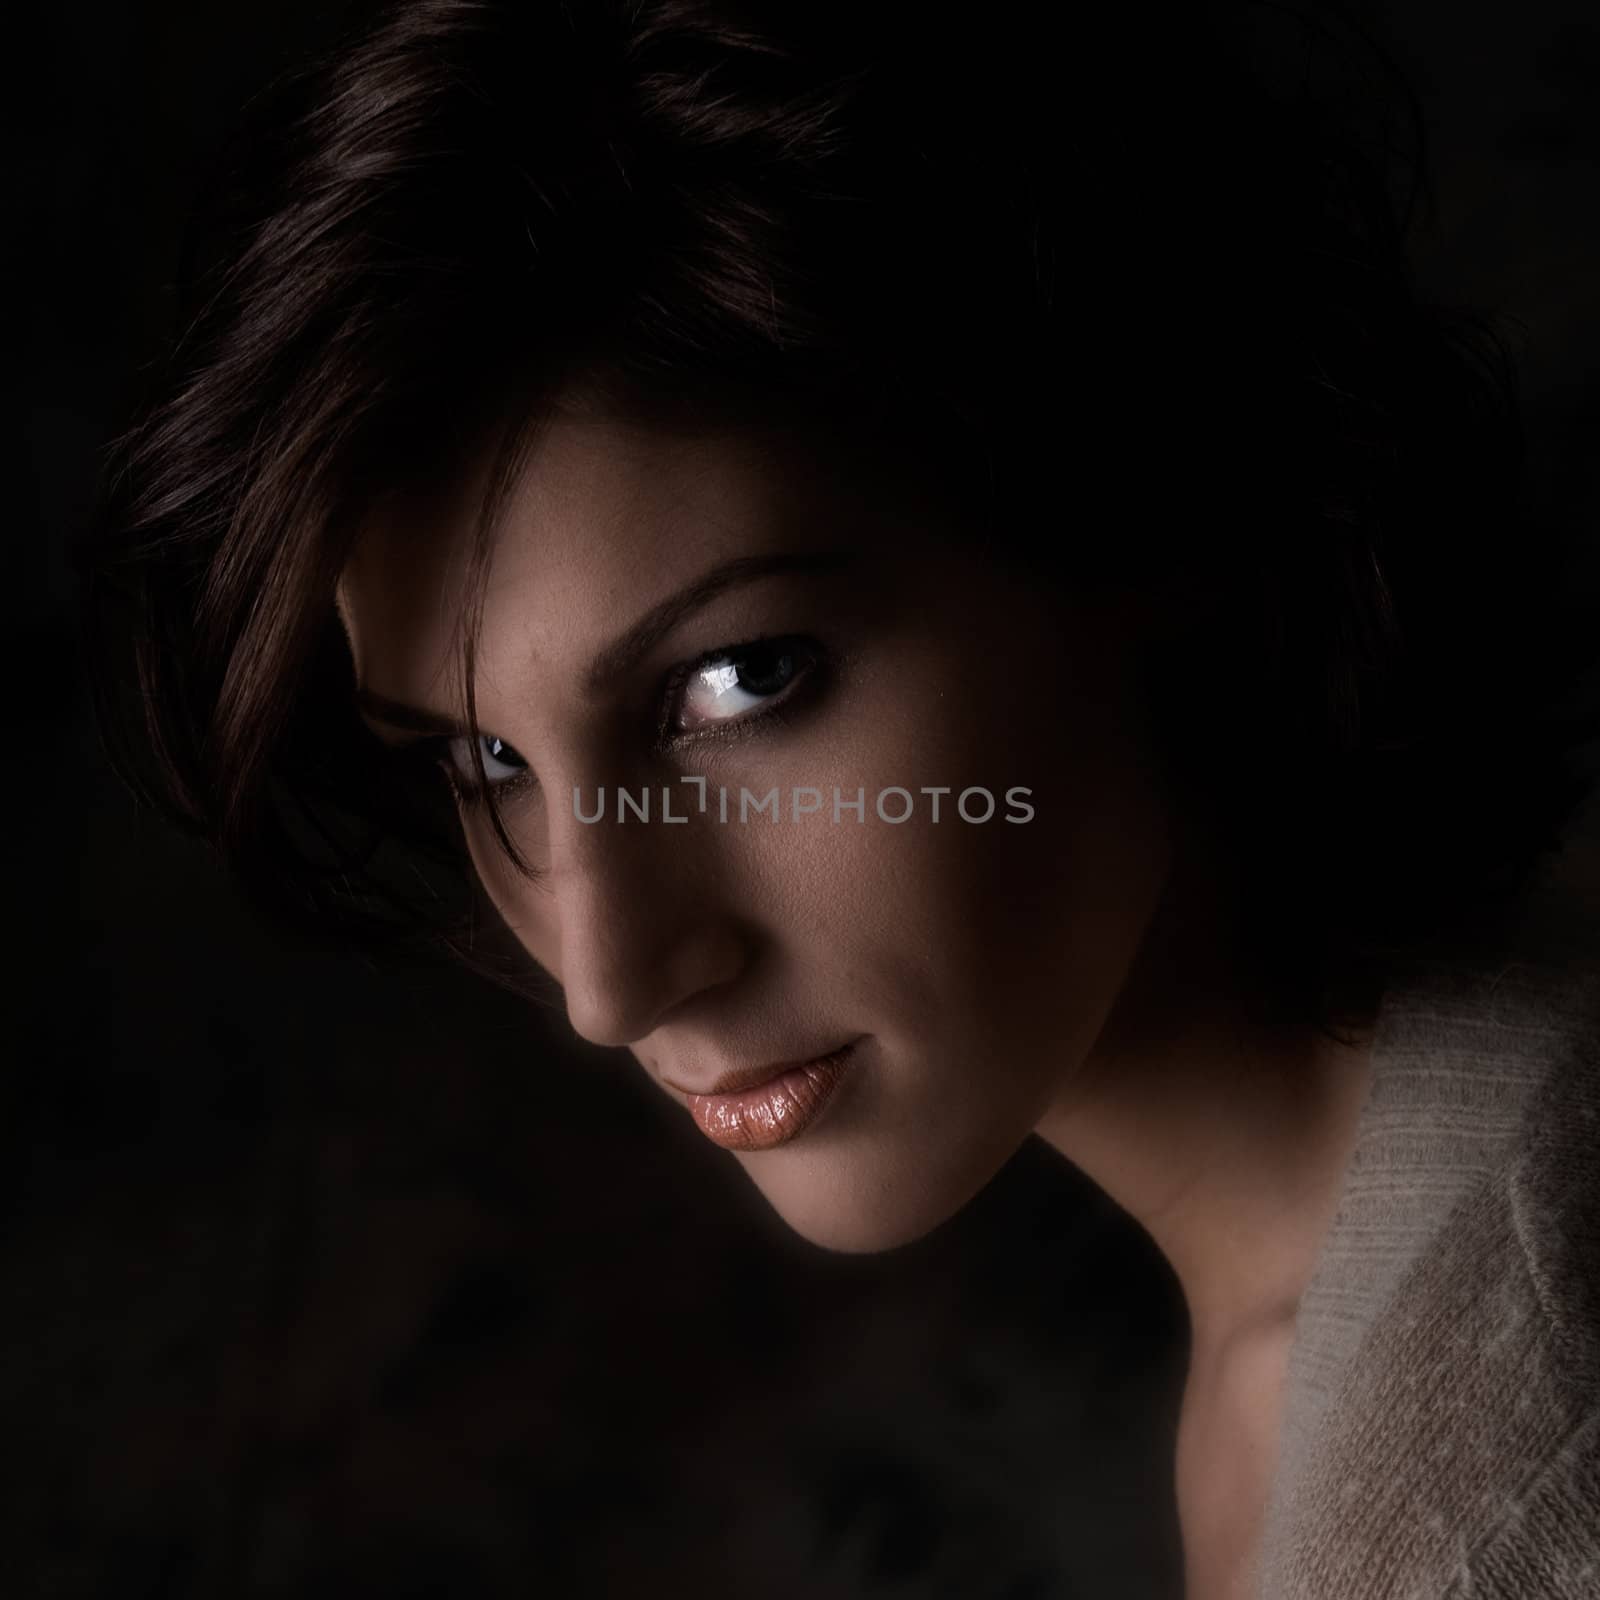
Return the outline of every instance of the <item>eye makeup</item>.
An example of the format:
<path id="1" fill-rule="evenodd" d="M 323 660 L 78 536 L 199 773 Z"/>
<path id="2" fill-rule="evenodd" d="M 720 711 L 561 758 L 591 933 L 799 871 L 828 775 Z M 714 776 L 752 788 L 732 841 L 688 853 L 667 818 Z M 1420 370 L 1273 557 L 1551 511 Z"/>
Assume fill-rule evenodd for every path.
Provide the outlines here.
<path id="1" fill-rule="evenodd" d="M 700 742 L 747 736 L 760 723 L 789 709 L 799 698 L 819 690 L 827 658 L 821 643 L 801 634 L 759 635 L 736 644 L 721 645 L 670 669 L 660 688 L 654 736 L 658 753 Z M 463 806 L 480 805 L 488 788 L 500 801 L 539 787 L 531 766 L 523 755 L 500 736 L 482 730 L 477 737 L 487 782 L 480 784 L 472 758 L 471 736 L 465 732 L 431 734 L 388 747 L 408 771 L 436 767 Z"/>
<path id="2" fill-rule="evenodd" d="M 664 691 L 658 736 L 664 748 L 702 734 L 757 721 L 814 687 L 826 658 L 819 642 L 801 635 L 758 636 L 739 645 L 719 647 L 672 671 Z"/>

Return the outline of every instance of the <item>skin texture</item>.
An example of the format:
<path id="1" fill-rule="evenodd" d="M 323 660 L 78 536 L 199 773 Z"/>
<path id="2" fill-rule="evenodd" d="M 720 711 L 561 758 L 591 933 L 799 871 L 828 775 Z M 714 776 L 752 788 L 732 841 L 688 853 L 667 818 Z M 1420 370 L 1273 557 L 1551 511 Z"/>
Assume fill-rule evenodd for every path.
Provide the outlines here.
<path id="1" fill-rule="evenodd" d="M 954 1215 L 1036 1131 L 1083 1168 L 1148 1228 L 1179 1274 L 1194 1321 L 1194 1360 L 1177 1467 L 1192 1596 L 1244 1594 L 1273 1455 L 1278 1390 L 1295 1306 L 1325 1231 L 1365 1085 L 1364 1056 L 1299 1030 L 1264 1030 L 1243 1019 L 1248 980 L 1231 958 L 1228 877 L 1165 779 L 1142 689 L 1147 652 L 1182 620 L 1169 600 L 1072 594 L 1004 569 L 918 497 L 846 478 L 834 460 L 789 438 L 753 432 L 700 437 L 626 424 L 574 405 L 537 440 L 499 531 L 483 614 L 477 685 L 479 727 L 509 744 L 537 779 L 506 798 L 504 820 L 540 875 L 521 878 L 496 847 L 481 808 L 465 810 L 467 842 L 488 894 L 525 948 L 562 986 L 572 1027 L 596 1044 L 626 1047 L 667 1095 L 706 1090 L 727 1071 L 812 1057 L 864 1035 L 840 1089 L 817 1123 L 791 1144 L 733 1156 L 788 1225 L 821 1247 L 872 1252 L 914 1240 Z M 443 714 L 458 710 L 455 639 L 474 482 L 452 495 L 378 508 L 338 589 L 360 685 L 388 700 Z M 717 649 L 779 634 L 816 641 L 821 662 L 758 715 L 662 741 L 663 692 L 675 668 Z M 668 630 L 613 682 L 588 681 L 604 648 L 661 600 L 729 559 L 783 555 L 836 563 L 731 586 Z M 685 775 L 729 788 L 868 792 L 867 813 L 722 823 L 696 812 Z M 920 800 L 911 820 L 894 826 L 872 814 L 879 789 L 1028 787 L 1032 821 L 967 823 Z M 666 786 L 685 825 L 576 821 L 572 794 Z M 409 736 L 376 716 L 373 731 L 390 743 Z"/>

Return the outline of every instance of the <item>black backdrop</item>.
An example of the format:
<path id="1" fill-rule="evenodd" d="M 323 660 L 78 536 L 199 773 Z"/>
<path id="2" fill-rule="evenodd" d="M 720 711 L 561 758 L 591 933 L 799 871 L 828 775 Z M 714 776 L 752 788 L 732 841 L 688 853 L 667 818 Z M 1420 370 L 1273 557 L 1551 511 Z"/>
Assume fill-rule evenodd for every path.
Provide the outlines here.
<path id="1" fill-rule="evenodd" d="M 13 828 L 10 933 L 19 985 L 6 1072 L 5 1248 L 0 1346 L 6 1595 L 231 1596 L 349 1592 L 391 1595 L 1135 1597 L 1173 1593 L 1177 1558 L 1168 1472 L 1184 1330 L 1175 1287 L 1138 1232 L 1049 1151 L 1031 1145 L 962 1216 L 917 1245 L 876 1258 L 837 1257 L 803 1246 L 626 1060 L 570 1047 L 559 1023 L 449 970 L 390 971 L 296 946 L 255 926 L 207 856 L 136 814 L 101 760 L 83 692 L 65 542 L 91 508 L 100 447 L 121 424 L 168 326 L 180 220 L 206 151 L 237 105 L 329 27 L 326 7 L 251 0 L 224 7 L 142 4 L 40 8 L 44 38 L 10 44 L 9 344 L 23 513 L 12 525 L 11 784 L 25 815 Z M 1424 99 L 1434 143 L 1439 222 L 1416 246 L 1424 277 L 1447 297 L 1504 308 L 1524 323 L 1523 376 L 1540 473 L 1573 527 L 1595 518 L 1600 336 L 1600 24 L 1583 5 L 1392 0 L 1372 8 Z"/>

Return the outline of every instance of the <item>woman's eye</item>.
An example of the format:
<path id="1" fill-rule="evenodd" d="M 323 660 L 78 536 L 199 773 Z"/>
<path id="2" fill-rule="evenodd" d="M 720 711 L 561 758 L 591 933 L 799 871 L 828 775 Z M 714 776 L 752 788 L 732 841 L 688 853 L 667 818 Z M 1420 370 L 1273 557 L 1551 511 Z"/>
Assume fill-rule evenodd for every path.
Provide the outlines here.
<path id="1" fill-rule="evenodd" d="M 800 639 L 775 639 L 719 651 L 707 657 L 690 669 L 677 693 L 672 719 L 675 730 L 684 731 L 732 721 L 781 697 L 810 670 L 816 657 Z"/>
<path id="2" fill-rule="evenodd" d="M 494 735 L 480 734 L 476 742 L 483 759 L 484 781 L 491 787 L 509 782 L 527 769 L 527 763 L 509 744 Z M 450 771 L 463 785 L 471 786 L 479 782 L 473 761 L 472 742 L 468 737 L 449 739 L 443 759 Z"/>

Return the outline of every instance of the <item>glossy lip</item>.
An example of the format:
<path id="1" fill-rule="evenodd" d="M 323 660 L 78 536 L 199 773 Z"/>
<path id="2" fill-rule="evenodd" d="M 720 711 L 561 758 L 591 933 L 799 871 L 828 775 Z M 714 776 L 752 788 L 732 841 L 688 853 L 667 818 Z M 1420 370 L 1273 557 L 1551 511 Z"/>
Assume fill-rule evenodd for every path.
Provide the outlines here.
<path id="1" fill-rule="evenodd" d="M 741 1150 L 767 1149 L 791 1141 L 812 1124 L 831 1100 L 864 1034 L 827 1054 L 807 1061 L 727 1073 L 718 1081 L 716 1093 L 702 1094 L 684 1091 L 688 1108 L 699 1129 L 712 1141 L 727 1148 Z"/>
<path id="2" fill-rule="evenodd" d="M 806 1058 L 793 1059 L 750 1068 L 734 1069 L 723 1074 L 707 1090 L 694 1090 L 663 1077 L 662 1082 L 688 1096 L 698 1098 L 712 1098 L 732 1095 L 773 1082 L 806 1066 L 830 1060 L 835 1056 L 853 1049 L 863 1035 L 821 1054 Z"/>

